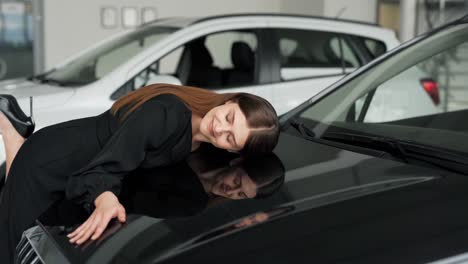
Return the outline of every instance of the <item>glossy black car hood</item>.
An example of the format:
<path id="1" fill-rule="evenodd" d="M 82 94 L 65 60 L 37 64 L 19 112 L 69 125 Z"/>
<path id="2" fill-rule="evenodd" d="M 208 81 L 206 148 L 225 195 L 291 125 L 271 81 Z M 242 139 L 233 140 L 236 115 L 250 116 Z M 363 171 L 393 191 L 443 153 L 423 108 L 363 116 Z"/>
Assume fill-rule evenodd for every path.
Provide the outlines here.
<path id="1" fill-rule="evenodd" d="M 54 241 L 58 250 L 72 263 L 92 262 L 103 263 L 112 261 L 133 262 L 175 261 L 181 264 L 190 259 L 191 254 L 205 254 L 220 245 L 229 245 L 233 241 L 245 245 L 257 240 L 275 240 L 271 228 L 276 228 L 279 237 L 285 241 L 297 237 L 301 229 L 315 235 L 325 243 L 330 242 L 325 231 L 334 226 L 341 226 L 343 232 L 353 236 L 367 235 L 369 240 L 375 239 L 367 230 L 359 235 L 360 222 L 369 221 L 369 229 L 389 228 L 387 222 L 372 222 L 372 217 L 391 212 L 384 217 L 395 217 L 397 222 L 395 228 L 408 227 L 398 216 L 415 206 L 447 194 L 453 189 L 455 194 L 468 199 L 467 195 L 458 193 L 463 185 L 468 189 L 468 181 L 464 176 L 430 168 L 411 165 L 395 161 L 362 154 L 309 141 L 283 132 L 275 152 L 282 162 L 286 170 L 285 182 L 279 191 L 267 198 L 225 202 L 205 205 L 203 198 L 187 207 L 194 209 L 189 213 L 163 219 L 149 213 L 144 215 L 129 212 L 128 222 L 123 225 L 115 223 L 107 238 L 78 247 L 68 244 L 65 235 L 68 230 L 62 226 L 57 226 L 60 222 L 50 224 L 45 221 L 43 228 Z M 246 218 L 260 212 L 271 214 L 268 219 L 244 225 Z M 139 201 L 145 207 L 172 206 L 171 202 L 155 205 L 151 199 Z M 345 243 L 357 243 L 351 237 L 347 237 L 338 244 L 336 250 L 346 250 Z M 389 236 L 396 242 L 405 240 L 405 234 L 397 231 Z M 333 250 L 333 246 L 320 253 L 317 261 L 327 261 L 327 250 Z M 434 215 L 439 215 L 443 211 L 443 207 L 434 206 Z M 413 221 L 426 221 L 416 216 L 411 216 Z M 340 234 L 331 232 L 330 237 L 338 238 Z M 434 227 L 428 225 L 426 231 Z M 290 230 L 291 236 L 284 232 Z M 236 246 L 240 251 L 243 246 Z"/>

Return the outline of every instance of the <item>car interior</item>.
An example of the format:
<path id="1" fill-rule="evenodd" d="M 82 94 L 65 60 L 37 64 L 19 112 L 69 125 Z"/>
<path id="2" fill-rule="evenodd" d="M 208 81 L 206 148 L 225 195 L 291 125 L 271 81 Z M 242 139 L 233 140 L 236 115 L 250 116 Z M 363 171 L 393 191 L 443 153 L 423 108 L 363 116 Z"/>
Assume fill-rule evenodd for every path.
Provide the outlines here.
<path id="1" fill-rule="evenodd" d="M 191 86 L 210 88 L 214 88 L 247 85 L 253 83 L 255 78 L 255 52 L 246 42 L 240 41 L 236 41 L 231 44 L 230 57 L 233 67 L 223 69 L 214 65 L 214 61 L 212 56 L 205 44 L 206 36 L 190 42 L 186 45 L 178 64 L 176 72 L 176 76 L 180 79 L 181 83 Z"/>
<path id="2" fill-rule="evenodd" d="M 200 38 L 187 44 L 181 57 L 177 70 L 178 76 L 182 83 L 192 86 L 207 87 L 215 87 L 221 85 L 221 72 L 219 68 L 213 65 L 213 59 L 210 53 L 204 43 L 206 38 Z"/>

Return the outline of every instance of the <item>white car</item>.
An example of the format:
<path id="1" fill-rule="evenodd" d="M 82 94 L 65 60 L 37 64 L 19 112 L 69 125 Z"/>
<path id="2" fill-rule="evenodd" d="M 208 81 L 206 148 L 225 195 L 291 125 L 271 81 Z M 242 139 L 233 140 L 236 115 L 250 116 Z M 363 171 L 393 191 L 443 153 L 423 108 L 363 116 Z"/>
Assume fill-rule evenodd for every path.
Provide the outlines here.
<path id="1" fill-rule="evenodd" d="M 16 96 L 22 109 L 28 114 L 28 96 L 34 96 L 34 115 L 37 130 L 43 127 L 68 120 L 99 114 L 108 109 L 117 98 L 133 90 L 152 83 L 170 83 L 201 87 L 221 92 L 247 92 L 262 96 L 271 102 L 279 114 L 283 114 L 319 92 L 345 75 L 399 44 L 393 31 L 369 24 L 333 19 L 287 15 L 261 14 L 246 14 L 199 18 L 175 18 L 161 19 L 107 39 L 67 60 L 46 73 L 26 79 L 17 79 L 0 82 L 0 93 L 7 93 Z M 3 146 L 0 146 L 0 161 L 4 160 Z"/>

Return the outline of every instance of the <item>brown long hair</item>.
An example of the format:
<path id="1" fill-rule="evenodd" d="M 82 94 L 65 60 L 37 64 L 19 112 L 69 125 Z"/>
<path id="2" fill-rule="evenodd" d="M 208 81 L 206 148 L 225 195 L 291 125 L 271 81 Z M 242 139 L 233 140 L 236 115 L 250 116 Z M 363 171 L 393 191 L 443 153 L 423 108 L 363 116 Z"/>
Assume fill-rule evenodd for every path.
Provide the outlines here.
<path id="1" fill-rule="evenodd" d="M 203 117 L 213 108 L 223 104 L 228 101 L 232 101 L 238 104 L 241 110 L 246 117 L 248 126 L 252 129 L 248 138 L 242 151 L 245 154 L 258 154 L 272 151 L 276 144 L 279 136 L 279 124 L 276 112 L 270 103 L 266 100 L 258 96 L 246 93 L 225 93 L 221 94 L 201 88 L 168 84 L 153 84 L 136 90 L 118 99 L 111 107 L 111 112 L 115 115 L 120 108 L 127 106 L 131 107 L 122 115 L 122 120 L 126 118 L 129 114 L 145 102 L 161 94 L 171 94 L 175 95 L 181 99 L 193 113 Z"/>

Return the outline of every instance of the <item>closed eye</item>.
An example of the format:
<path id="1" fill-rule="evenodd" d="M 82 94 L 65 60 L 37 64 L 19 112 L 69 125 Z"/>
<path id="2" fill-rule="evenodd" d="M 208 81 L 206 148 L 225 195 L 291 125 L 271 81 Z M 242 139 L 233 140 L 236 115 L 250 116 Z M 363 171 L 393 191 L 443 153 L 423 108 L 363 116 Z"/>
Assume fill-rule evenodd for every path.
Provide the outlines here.
<path id="1" fill-rule="evenodd" d="M 236 143 L 233 135 L 231 133 L 228 137 L 228 142 L 233 148 L 237 148 L 237 144 Z"/>
<path id="2" fill-rule="evenodd" d="M 236 175 L 235 179 L 234 177 L 234 182 L 236 186 L 239 186 L 241 183 L 241 177 L 238 175 Z"/>
<path id="3" fill-rule="evenodd" d="M 232 112 L 231 117 L 231 122 L 233 125 L 235 118 L 235 114 L 236 113 Z"/>
<path id="4" fill-rule="evenodd" d="M 232 112 L 226 115 L 226 121 L 230 123 L 231 124 L 233 124 L 234 118 L 234 113 Z"/>

